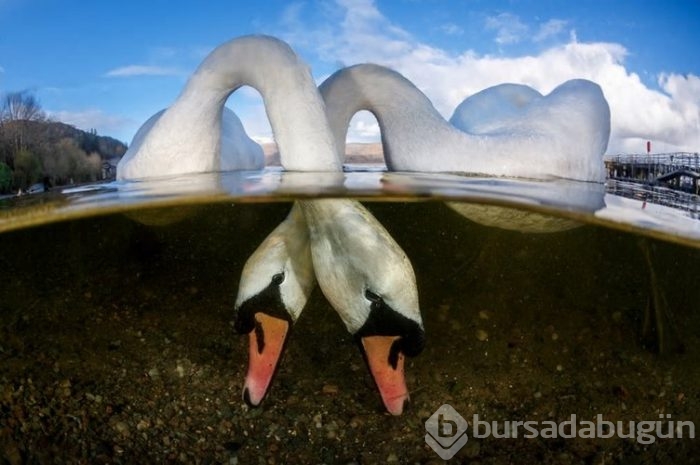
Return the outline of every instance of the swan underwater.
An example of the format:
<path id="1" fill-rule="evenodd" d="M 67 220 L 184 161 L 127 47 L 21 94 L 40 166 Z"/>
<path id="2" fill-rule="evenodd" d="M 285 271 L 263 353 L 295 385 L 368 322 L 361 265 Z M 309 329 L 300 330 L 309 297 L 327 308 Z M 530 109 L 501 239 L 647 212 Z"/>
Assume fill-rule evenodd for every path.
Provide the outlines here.
<path id="1" fill-rule="evenodd" d="M 338 71 L 317 88 L 308 69 L 287 44 L 269 36 L 243 36 L 220 45 L 204 59 L 173 104 L 144 122 L 116 169 L 119 181 L 225 170 L 262 169 L 262 149 L 248 137 L 238 117 L 224 106 L 229 94 L 247 84 L 261 93 L 285 170 L 341 172 L 347 130 L 352 115 L 363 108 L 372 111 L 379 122 L 387 165 L 390 170 L 463 172 L 539 178 L 564 177 L 599 182 L 602 175 L 602 158 L 609 134 L 609 109 L 598 87 L 588 81 L 569 81 L 545 97 L 529 87 L 513 85 L 487 90 L 459 106 L 451 124 L 443 120 L 426 97 L 399 73 L 374 65 L 359 65 Z M 389 414 L 400 415 L 409 399 L 403 371 L 404 357 L 420 354 L 425 340 L 415 275 L 407 255 L 378 221 L 358 202 L 344 198 L 295 201 L 287 218 L 261 243 L 242 269 L 234 313 L 234 328 L 249 338 L 249 364 L 243 391 L 244 400 L 251 406 L 259 405 L 267 393 L 283 352 L 291 326 L 297 321 L 316 283 L 357 342 Z M 534 118 L 555 115 L 559 119 L 572 112 L 587 124 L 576 127 L 564 120 L 554 129 Z M 480 104 L 497 108 L 490 118 L 477 116 Z M 593 123 L 601 115 L 608 125 Z M 572 97 L 578 90 L 582 100 Z"/>

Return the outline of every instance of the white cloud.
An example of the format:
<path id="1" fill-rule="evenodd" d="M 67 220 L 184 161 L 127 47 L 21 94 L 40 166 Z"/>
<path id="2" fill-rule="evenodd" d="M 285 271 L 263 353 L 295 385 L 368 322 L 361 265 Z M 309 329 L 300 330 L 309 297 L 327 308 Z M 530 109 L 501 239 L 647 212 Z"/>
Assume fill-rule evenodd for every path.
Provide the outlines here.
<path id="1" fill-rule="evenodd" d="M 300 14 L 305 5 L 303 2 L 292 2 L 286 6 L 282 13 L 281 21 L 286 24 L 292 24 L 300 22 Z"/>
<path id="2" fill-rule="evenodd" d="M 462 28 L 457 25 L 453 23 L 447 23 L 440 26 L 440 30 L 445 34 L 447 35 L 454 36 L 462 35 L 464 32 L 463 28 Z"/>
<path id="3" fill-rule="evenodd" d="M 568 22 L 563 20 L 557 19 L 552 19 L 540 24 L 538 32 L 534 35 L 533 40 L 539 42 L 555 36 L 563 32 Z"/>
<path id="4" fill-rule="evenodd" d="M 659 76 L 659 89 L 651 89 L 634 73 L 627 70 L 624 63 L 628 51 L 620 44 L 599 42 L 593 43 L 577 43 L 575 32 L 570 30 L 569 42 L 546 49 L 538 54 L 515 57 L 483 56 L 468 48 L 456 54 L 423 43 L 382 15 L 370 0 L 337 1 L 343 19 L 335 30 L 314 28 L 304 23 L 300 29 L 291 28 L 285 36 L 295 48 L 309 48 L 325 61 L 347 65 L 366 62 L 378 63 L 395 69 L 414 82 L 431 100 L 444 117 L 449 118 L 455 107 L 465 98 L 487 87 L 506 82 L 527 84 L 545 94 L 566 80 L 576 78 L 590 79 L 601 85 L 612 111 L 612 134 L 608 152 L 644 150 L 643 141 L 651 139 L 660 150 L 700 150 L 700 78 L 669 73 Z M 499 15 L 493 24 L 500 24 L 503 41 L 516 40 L 520 23 L 509 16 Z M 362 119 L 348 131 L 350 140 L 366 140 L 369 129 L 367 120 Z M 566 24 L 548 21 L 539 28 L 544 36 L 561 32 Z"/>
<path id="5" fill-rule="evenodd" d="M 80 111 L 54 111 L 48 110 L 47 115 L 51 119 L 69 124 L 81 129 L 86 130 L 95 129 L 100 134 L 113 136 L 113 134 L 123 133 L 125 129 L 130 129 L 135 123 L 127 118 L 115 115 L 106 114 L 102 110 L 91 108 Z"/>
<path id="6" fill-rule="evenodd" d="M 137 65 L 129 65 L 122 67 L 116 68 L 109 71 L 104 74 L 105 77 L 122 77 L 145 76 L 178 76 L 183 74 L 183 71 L 176 68 L 159 66 Z"/>
<path id="7" fill-rule="evenodd" d="M 352 119 L 350 123 L 349 130 L 353 135 L 353 142 L 376 142 L 380 136 L 380 129 L 373 115 L 366 111 L 360 111 Z"/>
<path id="8" fill-rule="evenodd" d="M 528 26 L 522 22 L 517 16 L 510 13 L 501 13 L 495 16 L 486 17 L 485 26 L 487 30 L 496 30 L 496 37 L 495 41 L 499 44 L 503 45 L 516 43 L 521 41 L 527 34 L 529 30 Z"/>
<path id="9" fill-rule="evenodd" d="M 157 59 L 171 59 L 177 56 L 180 52 L 180 50 L 174 47 L 164 46 L 151 47 L 150 54 Z"/>

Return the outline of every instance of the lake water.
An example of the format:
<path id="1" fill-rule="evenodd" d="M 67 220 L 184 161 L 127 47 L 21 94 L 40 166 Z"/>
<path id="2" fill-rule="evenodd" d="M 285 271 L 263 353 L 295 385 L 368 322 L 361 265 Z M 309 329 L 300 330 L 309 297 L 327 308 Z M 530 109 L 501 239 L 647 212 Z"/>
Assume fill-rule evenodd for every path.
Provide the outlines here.
<path id="1" fill-rule="evenodd" d="M 684 438 L 659 438 L 647 444 L 633 438 L 522 438 L 475 437 L 473 415 L 488 422 L 592 420 L 600 413 L 606 420 L 627 422 L 660 421 L 666 434 L 669 421 L 700 421 L 700 339 L 700 226 L 697 198 L 613 181 L 606 186 L 565 181 L 542 182 L 460 176 L 388 173 L 371 169 L 336 174 L 264 172 L 212 174 L 145 182 L 96 184 L 0 201 L 0 408 L 0 462 L 11 463 L 441 463 L 440 457 L 425 442 L 425 422 L 442 404 L 449 404 L 469 422 L 469 439 L 452 460 L 459 463 L 695 463 L 700 449 L 686 428 Z M 355 343 L 317 288 L 294 329 L 269 395 L 258 409 L 249 409 L 240 397 L 247 364 L 247 337 L 236 334 L 231 324 L 238 282 L 245 260 L 288 213 L 292 200 L 337 197 L 360 199 L 407 253 L 415 270 L 427 340 L 424 352 L 405 363 L 412 406 L 399 417 L 387 415 Z M 541 216 L 533 223 L 559 232 L 539 233 L 499 229 L 467 219 L 457 211 L 487 223 L 495 206 Z"/>

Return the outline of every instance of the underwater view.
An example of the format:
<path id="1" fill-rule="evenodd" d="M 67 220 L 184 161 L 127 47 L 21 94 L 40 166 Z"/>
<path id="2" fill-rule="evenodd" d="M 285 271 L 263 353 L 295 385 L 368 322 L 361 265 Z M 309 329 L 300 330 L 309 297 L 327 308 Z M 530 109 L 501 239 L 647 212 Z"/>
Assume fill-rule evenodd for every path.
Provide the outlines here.
<path id="1" fill-rule="evenodd" d="M 699 413 L 699 317 L 700 228 L 692 213 L 643 202 L 636 191 L 609 180 L 608 185 L 559 181 L 533 181 L 356 170 L 346 173 L 286 173 L 270 168 L 262 172 L 207 174 L 155 181 L 96 184 L 0 201 L 0 246 L 4 283 L 0 290 L 0 444 L 2 463 L 440 463 L 442 459 L 426 440 L 426 420 L 447 403 L 468 422 L 467 437 L 451 459 L 455 463 L 694 463 L 698 456 L 693 423 Z M 246 260 L 289 213 L 294 202 L 343 202 L 358 198 L 404 251 L 414 269 L 425 339 L 422 353 L 405 359 L 405 382 L 411 398 L 401 415 L 389 415 L 357 343 L 317 285 L 313 287 L 303 312 L 294 324 L 269 391 L 257 409 L 244 402 L 249 337 L 236 331 L 236 296 Z M 618 427 L 596 438 L 579 433 L 557 437 L 526 433 L 504 438 L 506 422 L 567 422 L 575 416 L 577 422 L 603 419 Z M 499 215 L 532 217 L 530 232 L 485 225 L 478 220 Z M 640 430 L 643 421 L 653 422 L 651 429 Z M 496 425 L 488 436 L 483 422 Z"/>
<path id="2" fill-rule="evenodd" d="M 700 72 L 693 47 L 700 3 L 618 2 L 600 9 L 573 2 L 435 2 L 367 0 L 292 2 L 210 2 L 166 9 L 167 4 L 101 2 L 73 11 L 59 2 L 0 2 L 3 34 L 13 39 L 0 49 L 0 465 L 69 464 L 475 464 L 616 465 L 700 463 L 696 424 L 700 419 L 700 132 Z"/>

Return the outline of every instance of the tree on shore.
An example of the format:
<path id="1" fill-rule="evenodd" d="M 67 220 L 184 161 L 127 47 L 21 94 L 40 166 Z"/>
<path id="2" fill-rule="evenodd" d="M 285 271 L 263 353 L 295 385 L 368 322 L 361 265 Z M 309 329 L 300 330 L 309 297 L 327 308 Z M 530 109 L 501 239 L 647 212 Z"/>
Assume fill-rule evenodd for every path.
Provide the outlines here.
<path id="1" fill-rule="evenodd" d="M 59 185 L 77 182 L 87 182 L 99 180 L 102 174 L 103 158 L 122 156 L 127 147 L 118 141 L 107 137 L 98 136 L 94 129 L 86 132 L 65 124 L 49 121 L 37 98 L 31 92 L 26 91 L 10 92 L 0 96 L 0 194 L 14 192 L 20 189 L 25 189 L 37 182 L 42 181 L 50 185 Z"/>
<path id="2" fill-rule="evenodd" d="M 28 129 L 28 121 L 45 121 L 46 118 L 37 98 L 27 90 L 5 93 L 0 101 L 0 134 L 3 140 L 2 160 L 12 169 L 16 171 L 16 157 L 24 150 L 28 149 L 28 139 L 31 139 Z M 24 156 L 26 160 L 26 152 Z"/>
<path id="3" fill-rule="evenodd" d="M 11 92 L 6 93 L 2 99 L 2 104 L 0 107 L 0 123 L 11 121 L 44 121 L 46 117 L 37 98 L 32 93 L 27 90 Z"/>
<path id="4" fill-rule="evenodd" d="M 14 183 L 25 188 L 37 182 L 41 179 L 42 171 L 40 160 L 36 155 L 27 149 L 21 149 L 15 156 Z"/>

